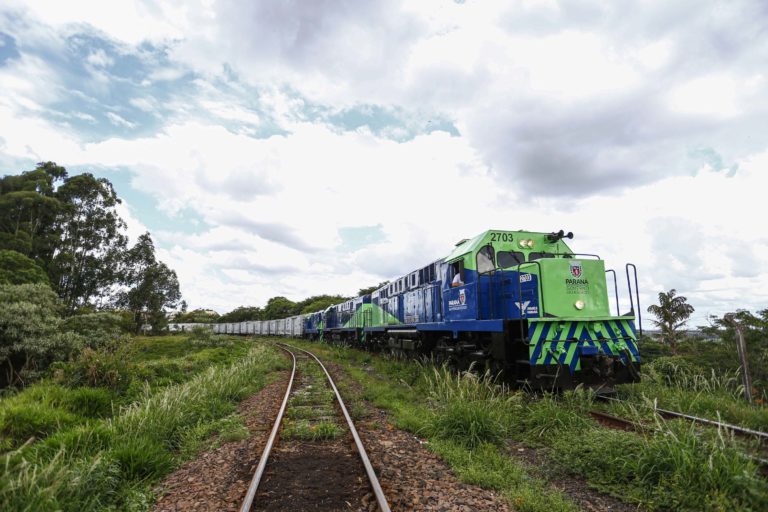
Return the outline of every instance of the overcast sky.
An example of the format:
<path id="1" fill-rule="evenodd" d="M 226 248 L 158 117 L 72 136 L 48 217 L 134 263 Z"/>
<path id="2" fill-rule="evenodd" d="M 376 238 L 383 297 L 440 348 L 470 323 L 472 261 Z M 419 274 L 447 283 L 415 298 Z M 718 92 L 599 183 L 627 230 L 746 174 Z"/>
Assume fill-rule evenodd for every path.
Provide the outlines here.
<path id="1" fill-rule="evenodd" d="M 643 309 L 662 291 L 675 287 L 696 309 L 691 326 L 703 324 L 708 314 L 768 307 L 768 6 L 765 1 L 414 1 L 237 1 L 233 0 L 77 2 L 5 0 L 0 8 L 0 173 L 5 174 L 31 169 L 39 161 L 53 160 L 73 173 L 90 171 L 114 182 L 132 236 L 149 229 L 158 247 L 160 258 L 177 271 L 189 308 L 208 307 L 224 312 L 240 305 L 262 305 L 275 294 L 295 300 L 322 293 L 354 294 L 358 289 L 400 275 L 449 253 L 454 243 L 488 229 L 571 230 L 575 251 L 600 254 L 610 267 L 622 269 L 627 261 L 638 265 Z"/>

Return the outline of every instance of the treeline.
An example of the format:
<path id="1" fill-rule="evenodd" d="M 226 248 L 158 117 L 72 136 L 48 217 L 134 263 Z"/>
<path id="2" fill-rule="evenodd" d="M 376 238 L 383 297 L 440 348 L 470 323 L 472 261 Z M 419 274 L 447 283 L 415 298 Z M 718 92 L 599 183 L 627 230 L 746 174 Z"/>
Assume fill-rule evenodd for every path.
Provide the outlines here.
<path id="1" fill-rule="evenodd" d="M 223 315 L 210 310 L 197 309 L 193 311 L 180 313 L 174 317 L 174 321 L 182 323 L 221 323 L 280 319 L 301 314 L 311 313 L 323 310 L 332 305 L 346 301 L 352 298 L 339 295 L 316 295 L 298 302 L 294 302 L 282 296 L 271 297 L 264 307 L 241 306 Z M 386 281 L 359 290 L 356 297 L 368 294 L 390 282 Z"/>
<path id="2" fill-rule="evenodd" d="M 158 331 L 166 322 L 166 314 L 180 306 L 181 297 L 176 273 L 156 257 L 154 245 L 149 233 L 142 234 L 134 245 L 129 247 L 125 231 L 126 226 L 116 209 L 121 202 L 109 180 L 85 173 L 70 177 L 65 168 L 51 162 L 37 164 L 35 170 L 0 177 L 0 311 L 0 384 L 21 382 L 45 368 L 53 361 L 71 357 L 84 347 L 98 343 L 84 339 L 71 328 L 71 317 L 87 315 L 88 322 L 101 322 L 91 315 L 109 315 L 108 324 L 138 333 L 147 323 Z"/>

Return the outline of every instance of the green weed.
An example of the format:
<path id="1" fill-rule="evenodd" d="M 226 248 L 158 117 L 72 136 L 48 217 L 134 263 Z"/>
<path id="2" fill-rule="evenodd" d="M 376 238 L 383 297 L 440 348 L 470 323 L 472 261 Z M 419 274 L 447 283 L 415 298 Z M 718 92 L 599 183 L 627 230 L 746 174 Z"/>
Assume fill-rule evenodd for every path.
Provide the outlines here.
<path id="1" fill-rule="evenodd" d="M 311 423 L 306 420 L 299 420 L 286 423 L 281 434 L 283 438 L 288 439 L 310 440 L 312 441 L 328 439 L 334 439 L 345 431 L 339 425 L 331 421 L 323 421 Z"/>

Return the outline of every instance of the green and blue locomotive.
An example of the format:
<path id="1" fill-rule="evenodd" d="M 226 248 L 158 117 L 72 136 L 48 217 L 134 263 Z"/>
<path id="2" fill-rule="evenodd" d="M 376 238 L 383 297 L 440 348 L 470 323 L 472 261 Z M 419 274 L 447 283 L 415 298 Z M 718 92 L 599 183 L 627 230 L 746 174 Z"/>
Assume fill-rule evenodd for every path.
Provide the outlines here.
<path id="1" fill-rule="evenodd" d="M 490 230 L 473 238 L 460 241 L 447 256 L 398 278 L 372 293 L 306 316 L 303 320 L 302 335 L 370 347 L 383 347 L 393 350 L 428 354 L 466 368 L 471 364 L 504 374 L 516 383 L 535 389 L 569 389 L 580 384 L 601 390 L 611 389 L 615 384 L 639 380 L 641 359 L 638 351 L 635 311 L 639 312 L 636 268 L 631 263 L 625 266 L 629 299 L 629 312 L 620 315 L 617 276 L 615 271 L 605 269 L 604 261 L 595 255 L 575 254 L 565 242 L 573 234 Z M 613 292 L 616 312 L 612 315 L 609 292 Z"/>

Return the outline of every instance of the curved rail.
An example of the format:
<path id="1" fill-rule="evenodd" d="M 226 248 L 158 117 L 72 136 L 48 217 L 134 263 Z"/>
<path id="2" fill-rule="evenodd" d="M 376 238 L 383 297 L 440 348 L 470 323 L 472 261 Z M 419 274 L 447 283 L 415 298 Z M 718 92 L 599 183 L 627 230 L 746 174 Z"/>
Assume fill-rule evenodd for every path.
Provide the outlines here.
<path id="1" fill-rule="evenodd" d="M 289 382 L 282 403 L 269 438 L 260 458 L 259 463 L 249 486 L 246 496 L 240 509 L 240 512 L 249 512 L 252 507 L 254 498 L 272 448 L 283 417 L 292 388 L 296 370 L 296 357 L 290 350 L 280 347 L 282 349 L 292 356 L 293 366 Z"/>
<path id="2" fill-rule="evenodd" d="M 312 353 L 303 349 L 287 344 L 280 343 L 279 346 L 286 346 L 303 352 L 314 358 L 323 370 L 327 377 L 333 389 L 340 407 L 344 415 L 351 433 L 353 437 L 371 485 L 377 500 L 381 512 L 390 512 L 389 506 L 377 477 L 375 473 L 355 427 L 337 388 L 329 373 L 321 361 Z"/>

